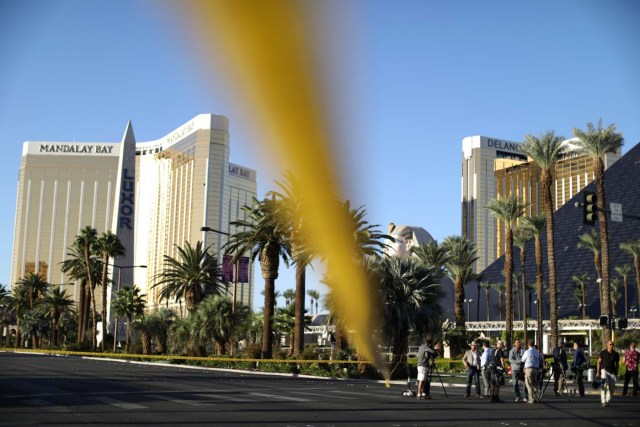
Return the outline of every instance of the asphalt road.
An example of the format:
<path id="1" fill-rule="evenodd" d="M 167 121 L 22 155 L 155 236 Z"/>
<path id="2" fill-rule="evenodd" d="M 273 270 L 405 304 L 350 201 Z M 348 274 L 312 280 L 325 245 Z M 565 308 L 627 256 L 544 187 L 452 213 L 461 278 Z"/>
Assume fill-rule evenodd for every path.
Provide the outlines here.
<path id="1" fill-rule="evenodd" d="M 379 383 L 359 381 L 338 381 L 217 371 L 89 359 L 28 354 L 0 353 L 0 426 L 41 424 L 70 426 L 93 425 L 142 425 L 315 426 L 420 426 L 425 425 L 560 426 L 627 426 L 640 425 L 640 399 L 616 397 L 609 408 L 601 408 L 597 394 L 574 400 L 547 395 L 541 403 L 533 405 L 513 402 L 513 392 L 510 386 L 504 386 L 501 395 L 509 403 L 493 404 L 483 399 L 463 398 L 464 388 L 447 387 L 448 399 L 439 383 L 433 385 L 434 400 L 423 401 L 401 396 L 407 385 L 392 385 L 390 389 Z"/>

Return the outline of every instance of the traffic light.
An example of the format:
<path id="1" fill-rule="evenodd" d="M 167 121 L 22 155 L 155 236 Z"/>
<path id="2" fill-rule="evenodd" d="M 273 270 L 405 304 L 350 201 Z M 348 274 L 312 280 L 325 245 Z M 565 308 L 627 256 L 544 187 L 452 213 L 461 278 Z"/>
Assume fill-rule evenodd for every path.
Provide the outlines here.
<path id="1" fill-rule="evenodd" d="M 605 327 L 609 326 L 608 316 L 607 315 L 604 315 L 600 316 L 600 325 L 601 327 Z"/>
<path id="2" fill-rule="evenodd" d="M 628 319 L 626 318 L 621 318 L 619 319 L 618 320 L 618 329 L 626 329 L 628 326 Z"/>
<path id="3" fill-rule="evenodd" d="M 584 192 L 583 213 L 583 223 L 587 225 L 594 225 L 597 218 L 597 198 L 595 192 L 586 191 Z"/>

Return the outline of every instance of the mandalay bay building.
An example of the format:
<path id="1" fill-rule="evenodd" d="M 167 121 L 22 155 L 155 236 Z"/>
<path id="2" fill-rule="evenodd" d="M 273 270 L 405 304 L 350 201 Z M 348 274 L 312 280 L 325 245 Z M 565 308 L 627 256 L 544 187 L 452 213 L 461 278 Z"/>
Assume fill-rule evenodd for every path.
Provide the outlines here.
<path id="1" fill-rule="evenodd" d="M 109 229 L 118 235 L 126 250 L 126 254 L 109 262 L 121 268 L 113 268 L 112 278 L 115 288 L 136 284 L 146 296 L 147 306 L 152 309 L 161 303 L 158 298 L 159 288 L 151 288 L 154 276 L 163 270 L 163 255 L 178 257 L 176 245 L 183 246 L 187 240 L 193 246 L 200 240 L 217 256 L 226 240 L 226 235 L 236 232 L 228 223 L 245 217 L 241 207 L 248 205 L 256 194 L 256 171 L 230 162 L 228 119 L 220 115 L 201 114 L 159 139 L 148 142 L 136 142 L 130 122 L 121 143 L 39 142 L 24 142 L 18 184 L 11 280 L 14 284 L 28 272 L 40 272 L 50 283 L 66 287 L 78 302 L 80 287 L 61 272 L 61 262 L 68 258 L 69 248 L 83 227 L 91 226 L 100 233 Z M 235 301 L 251 306 L 253 299 L 253 273 L 250 267 L 247 283 L 237 283 Z M 203 225 L 223 233 L 201 232 Z"/>

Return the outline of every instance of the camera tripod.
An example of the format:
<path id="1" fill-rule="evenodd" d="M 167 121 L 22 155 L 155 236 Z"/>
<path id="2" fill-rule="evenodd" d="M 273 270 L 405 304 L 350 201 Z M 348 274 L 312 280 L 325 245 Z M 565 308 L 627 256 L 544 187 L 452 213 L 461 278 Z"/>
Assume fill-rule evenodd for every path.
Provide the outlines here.
<path id="1" fill-rule="evenodd" d="M 570 402 L 571 400 L 571 395 L 567 383 L 566 377 L 566 373 L 562 365 L 563 364 L 559 364 L 559 372 L 560 374 L 558 380 L 558 393 L 562 396 L 566 396 Z M 548 386 L 554 373 L 553 364 L 548 371 L 548 377 L 543 389 L 538 391 L 538 400 L 542 400 L 542 397 Z"/>
<path id="2" fill-rule="evenodd" d="M 435 359 L 432 359 L 431 363 L 428 369 L 429 369 L 429 371 L 428 380 L 430 384 L 431 382 L 434 370 L 435 371 L 438 377 L 438 379 L 440 383 L 446 397 L 448 400 L 448 395 L 441 378 L 440 375 L 439 371 L 435 362 Z"/>

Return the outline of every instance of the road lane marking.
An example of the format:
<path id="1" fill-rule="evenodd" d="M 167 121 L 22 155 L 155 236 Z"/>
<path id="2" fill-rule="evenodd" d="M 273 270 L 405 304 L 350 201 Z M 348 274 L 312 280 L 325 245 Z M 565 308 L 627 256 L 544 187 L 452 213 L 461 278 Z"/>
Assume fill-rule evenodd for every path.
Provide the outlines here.
<path id="1" fill-rule="evenodd" d="M 298 402 L 307 402 L 311 401 L 309 399 L 299 398 L 294 397 L 277 395 L 264 393 L 258 393 L 252 392 L 251 395 L 262 397 L 273 398 L 283 400 Z"/>
<path id="2" fill-rule="evenodd" d="M 350 395 L 371 397 L 384 398 L 401 398 L 402 396 L 387 394 L 383 395 L 378 394 L 374 393 L 354 392 L 335 390 L 330 390 L 331 393 L 343 394 Z"/>
<path id="3" fill-rule="evenodd" d="M 160 395 L 145 395 L 145 397 L 161 400 L 169 401 L 173 403 L 180 404 L 184 404 L 192 406 L 211 406 L 211 404 L 207 402 L 195 401 L 176 398 L 170 396 Z"/>
<path id="4" fill-rule="evenodd" d="M 105 396 L 96 396 L 95 399 L 109 405 L 123 409 L 129 409 L 133 410 L 138 409 L 148 409 L 148 407 L 141 405 L 136 404 L 122 401 L 118 400 Z"/>
<path id="5" fill-rule="evenodd" d="M 204 393 L 195 394 L 195 397 L 196 396 L 215 399 L 233 402 L 239 402 L 244 403 L 248 402 L 252 402 L 255 400 L 250 399 L 242 398 L 231 396 L 227 394 L 210 393 L 206 394 Z"/>
<path id="6" fill-rule="evenodd" d="M 327 393 L 322 394 L 320 393 L 316 393 L 300 391 L 294 391 L 290 390 L 289 393 L 290 393 L 313 396 L 321 397 L 326 399 L 328 397 Z M 358 398 L 352 397 L 341 396 L 338 398 L 342 399 L 351 400 L 355 400 Z"/>

